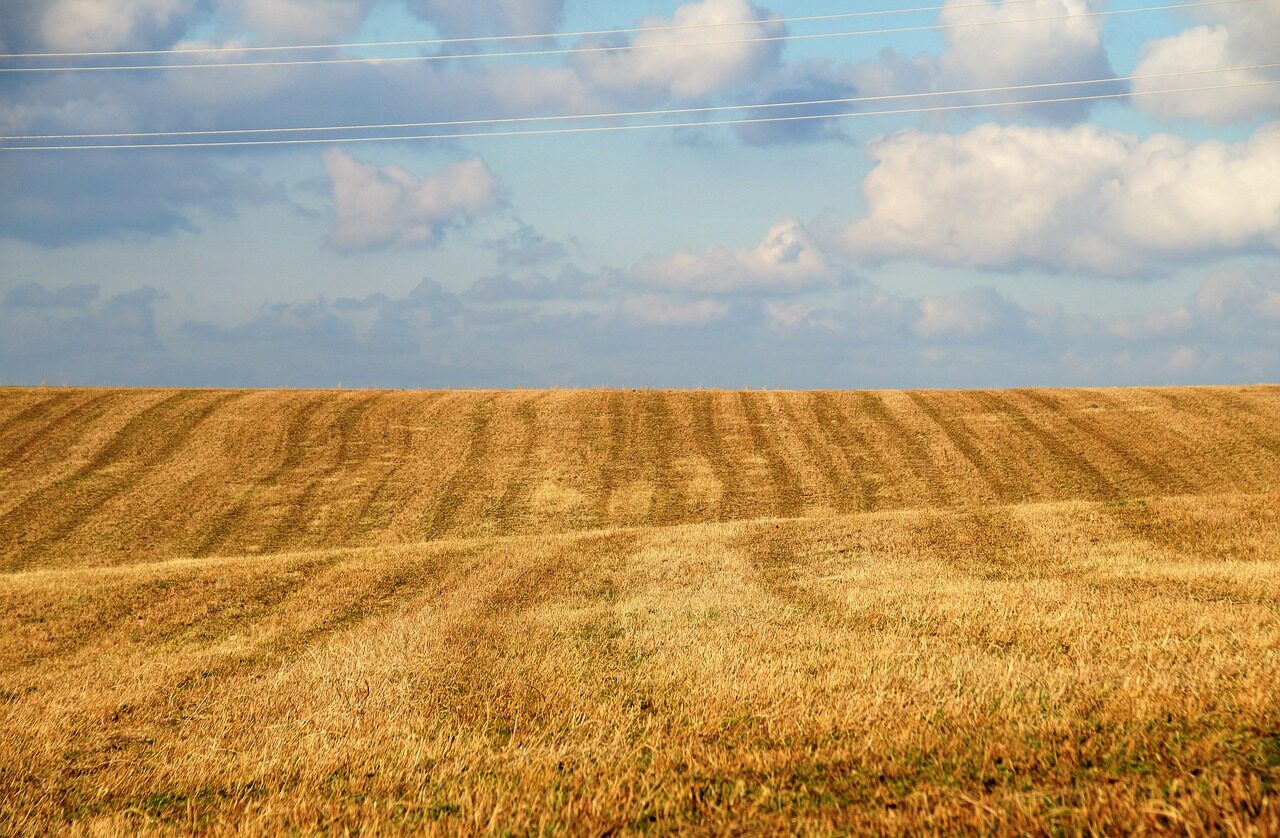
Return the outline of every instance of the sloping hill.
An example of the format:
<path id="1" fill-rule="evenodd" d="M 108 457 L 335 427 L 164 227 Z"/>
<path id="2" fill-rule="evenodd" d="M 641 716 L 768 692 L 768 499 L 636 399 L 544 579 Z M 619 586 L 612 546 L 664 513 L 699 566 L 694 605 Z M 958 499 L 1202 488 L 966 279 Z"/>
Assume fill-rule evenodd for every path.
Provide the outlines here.
<path id="1" fill-rule="evenodd" d="M 1280 387 L 1074 391 L 870 393 L 0 391 L 0 834 L 148 834 L 412 833 L 417 834 L 926 834 L 1280 834 Z"/>
<path id="2" fill-rule="evenodd" d="M 1150 496 L 1263 491 L 1280 485 L 1280 387 L 1182 389 L 851 393 L 570 391 L 536 392 L 283 392 L 0 390 L 0 569 L 112 563 L 487 536 L 777 517 L 803 517 L 891 509 L 958 508 L 1052 500 L 1113 500 Z"/>

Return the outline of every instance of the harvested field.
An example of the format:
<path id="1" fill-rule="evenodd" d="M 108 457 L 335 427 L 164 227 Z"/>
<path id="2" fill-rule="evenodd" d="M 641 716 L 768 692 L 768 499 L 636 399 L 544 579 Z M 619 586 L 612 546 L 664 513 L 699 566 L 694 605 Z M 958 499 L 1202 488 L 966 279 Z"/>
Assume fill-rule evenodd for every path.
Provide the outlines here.
<path id="1" fill-rule="evenodd" d="M 759 832 L 1210 833 L 1280 835 L 1280 386 L 1233 388 L 884 392 L 558 391 L 318 392 L 5 389 L 0 403 L 0 833 L 403 831 L 447 833 Z"/>

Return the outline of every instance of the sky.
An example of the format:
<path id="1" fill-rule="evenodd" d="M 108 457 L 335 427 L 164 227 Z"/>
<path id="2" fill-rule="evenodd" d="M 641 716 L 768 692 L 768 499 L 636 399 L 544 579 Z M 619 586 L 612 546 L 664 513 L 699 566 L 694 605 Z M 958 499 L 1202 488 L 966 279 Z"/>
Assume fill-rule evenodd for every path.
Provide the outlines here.
<path id="1" fill-rule="evenodd" d="M 634 119 L 696 121 L 966 104 L 958 111 L 653 130 L 292 146 L 0 152 L 0 384 L 282 387 L 504 387 L 941 388 L 1280 382 L 1280 94 L 1280 68 L 1158 78 L 1162 74 L 1280 62 L 1280 0 L 1258 0 L 1133 14 L 1083 15 L 1162 3 L 1085 0 L 954 0 L 938 11 L 809 22 L 782 19 L 928 5 L 897 0 L 699 0 L 689 3 L 558 0 L 6 0 L 0 15 L 0 53 L 70 52 L 359 42 L 695 25 L 683 30 L 381 49 L 388 56 L 678 43 L 658 48 L 468 59 L 118 72 L 0 73 L 0 133 L 7 136 L 264 128 L 486 119 L 806 101 L 1143 76 L 1110 84 Z M 168 56 L 0 60 L 1 67 L 167 62 Z M 304 53 L 226 53 L 184 61 L 367 56 L 368 50 L 327 49 Z M 937 25 L 926 31 L 782 40 L 778 36 Z M 992 106 L 1003 102 L 1116 93 L 1108 100 Z M 1205 92 L 1159 93 L 1166 88 L 1230 85 Z"/>

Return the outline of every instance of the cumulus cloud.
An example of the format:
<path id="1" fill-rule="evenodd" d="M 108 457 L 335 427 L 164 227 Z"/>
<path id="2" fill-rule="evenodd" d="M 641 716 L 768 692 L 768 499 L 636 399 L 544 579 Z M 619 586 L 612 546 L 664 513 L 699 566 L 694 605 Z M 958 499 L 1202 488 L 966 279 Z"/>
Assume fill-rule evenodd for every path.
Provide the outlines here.
<path id="1" fill-rule="evenodd" d="M 538 34 L 554 31 L 563 14 L 564 0 L 467 0 L 463 3 L 456 0 L 410 0 L 410 8 L 439 27 L 447 35 L 513 34 Z"/>
<path id="2" fill-rule="evenodd" d="M 0 182 L 4 182 L 5 198 L 0 203 L 0 235 L 46 246 L 55 246 L 121 234 L 151 236 L 194 230 L 205 216 L 232 217 L 243 204 L 262 204 L 284 199 L 279 188 L 266 183 L 257 169 L 233 170 L 208 158 L 158 150 L 135 156 L 113 154 L 58 157 L 6 155 L 0 158 Z"/>
<path id="3" fill-rule="evenodd" d="M 919 315 L 913 324 L 913 330 L 918 336 L 927 340 L 969 340 L 989 335 L 998 331 L 1008 335 L 1025 325 L 1026 315 L 991 287 L 977 287 L 949 294 L 923 297 L 919 303 Z"/>
<path id="4" fill-rule="evenodd" d="M 1187 330 L 1193 323 L 1192 316 L 1186 307 L 1181 306 L 1173 309 L 1152 311 L 1137 315 L 1116 316 L 1103 320 L 1105 330 L 1110 336 L 1127 340 L 1144 340 L 1176 334 Z"/>
<path id="5" fill-rule="evenodd" d="M 427 278 L 405 293 L 377 293 L 358 298 L 273 302 L 246 320 L 189 323 L 162 331 L 153 313 L 161 294 L 148 287 L 97 302 L 91 286 L 16 286 L 0 296 L 0 379 L 33 383 L 41 380 L 147 384 L 289 386 L 331 386 L 337 379 L 356 386 L 507 386 L 524 385 L 886 387 L 1275 381 L 1280 372 L 1280 277 L 1274 259 L 1255 262 L 1209 276 L 1189 300 L 1161 298 L 1148 311 L 1118 316 L 1029 308 L 988 287 L 914 298 L 864 284 L 805 299 L 722 299 L 663 293 L 625 293 L 616 286 L 577 283 L 571 312 L 552 286 L 585 278 L 530 281 L 520 307 L 511 307 L 510 287 L 494 288 L 496 295 L 457 293 Z"/>
<path id="6" fill-rule="evenodd" d="M 505 190 L 500 180 L 479 157 L 450 164 L 435 173 L 420 178 L 398 166 L 378 167 L 366 164 L 347 153 L 335 149 L 325 153 L 324 164 L 331 184 L 335 215 L 327 241 L 335 249 L 346 251 L 435 245 L 447 229 L 467 224 L 478 216 L 503 204 L 505 200 Z"/>
<path id="7" fill-rule="evenodd" d="M 459 332 L 465 312 L 459 298 L 436 281 L 426 277 L 403 296 L 374 293 L 362 298 L 316 299 L 265 304 L 249 321 L 230 325 L 188 320 L 179 329 L 176 338 L 209 359 L 224 359 L 234 382 L 256 384 L 291 379 L 310 385 L 331 385 L 336 378 L 390 385 L 395 380 L 384 377 L 393 366 L 406 382 L 421 383 L 416 375 L 436 373 L 438 356 L 429 361 L 422 356 L 434 336 L 446 331 Z M 273 366 L 267 373 L 260 359 L 273 358 Z"/>
<path id="8" fill-rule="evenodd" d="M 945 265 L 1007 269 L 1032 265 L 1105 274 L 1134 273 L 1174 259 L 1206 258 L 1250 250 L 1280 250 L 1280 124 L 1267 125 L 1243 142 L 1193 141 L 1163 134 L 1144 140 L 1088 125 L 1065 129 L 988 125 L 957 135 L 910 130 L 888 136 L 867 146 L 875 165 L 862 186 L 869 213 L 849 226 L 843 240 L 851 252 L 867 260 L 918 259 Z"/>
<path id="9" fill-rule="evenodd" d="M 801 223 L 793 219 L 784 219 L 774 224 L 755 247 L 735 250 L 713 245 L 701 254 L 682 249 L 670 257 L 649 259 L 633 267 L 630 273 L 635 280 L 643 284 L 672 291 L 700 294 L 793 293 L 836 284 L 845 278 L 845 274 Z"/>
<path id="10" fill-rule="evenodd" d="M 87 284 L 75 284 L 54 288 L 48 288 L 37 283 L 26 283 L 10 290 L 3 298 L 3 305 L 20 309 L 87 309 L 99 296 L 99 286 Z"/>
<path id="11" fill-rule="evenodd" d="M 885 49 L 876 60 L 856 63 L 842 73 L 862 94 L 872 96 L 942 90 L 971 89 L 1049 82 L 1106 78 L 1114 75 L 1102 38 L 1103 17 L 1079 17 L 1083 13 L 1096 10 L 1100 4 L 1092 0 L 1036 0 L 1014 4 L 999 2 L 974 4 L 968 0 L 948 0 L 937 22 L 956 28 L 943 30 L 944 49 L 937 56 L 924 53 L 911 57 Z M 1058 104 L 1027 105 L 1026 109 L 1048 119 L 1068 122 L 1082 119 L 1091 107 L 1088 101 Z M 970 95 L 948 99 L 948 103 L 968 102 L 976 104 L 1048 98 L 1042 89 Z M 1055 88 L 1048 96 L 1058 97 L 1117 92 L 1121 89 L 1113 84 Z M 1023 23 L 1011 22 L 1028 18 L 1067 18 Z"/>
<path id="12" fill-rule="evenodd" d="M 161 48 L 178 44 L 193 25 L 207 23 L 289 43 L 337 36 L 357 30 L 375 0 L 7 0 L 4 15 L 0 15 L 0 42 L 10 49 L 69 51 Z"/>
<path id="13" fill-rule="evenodd" d="M 677 7 L 672 18 L 651 17 L 640 20 L 635 26 L 647 28 L 740 22 L 744 25 L 640 33 L 629 39 L 617 37 L 586 39 L 584 46 L 620 46 L 628 43 L 645 48 L 624 51 L 589 53 L 577 56 L 575 64 L 586 83 L 616 96 L 657 99 L 672 98 L 698 98 L 726 89 L 748 85 L 751 81 L 776 67 L 781 48 L 780 42 L 722 44 L 695 48 L 647 48 L 657 44 L 679 44 L 723 40 L 759 38 L 782 35 L 786 28 L 775 20 L 776 16 L 745 0 L 702 0 Z"/>
<path id="14" fill-rule="evenodd" d="M 635 295 L 623 299 L 620 308 L 623 317 L 630 322 L 647 326 L 699 326 L 724 317 L 728 312 L 728 308 L 723 302 L 705 299 L 691 301 L 659 295 Z"/>
<path id="15" fill-rule="evenodd" d="M 97 304 L 99 292 L 97 285 L 70 285 L 55 289 L 29 283 L 10 290 L 0 302 L 0 374 L 8 378 L 19 377 L 33 383 L 43 380 L 127 384 L 145 383 L 138 376 L 146 372 L 139 362 L 158 358 L 163 349 L 156 326 L 155 307 L 166 295 L 149 286 L 117 294 Z"/>
<path id="16" fill-rule="evenodd" d="M 0 100 L 0 132 L 7 134 L 49 134 L 106 131 L 204 130 L 257 126 L 347 124 L 421 119 L 423 114 L 442 120 L 609 110 L 570 67 L 516 62 L 428 62 L 391 65 L 336 65 L 326 68 L 281 67 L 260 71 L 236 71 L 235 84 L 213 84 L 206 73 L 66 74 L 50 79 L 7 78 Z M 0 178 L 6 197 L 0 204 L 0 233 L 56 245 L 95 236 L 133 233 L 164 234 L 200 228 L 206 209 L 223 215 L 262 198 L 260 176 L 247 171 L 243 161 L 271 154 L 267 150 L 245 151 L 230 156 L 218 151 L 155 152 L 140 155 L 81 154 L 52 156 L 0 155 Z M 512 241 L 511 259 L 535 258 L 537 251 Z M 242 8 L 226 8 L 229 21 Z M 6 7 L 0 27 L 11 24 Z M 551 254 L 550 243 L 541 252 Z"/>
<path id="17" fill-rule="evenodd" d="M 464 293 L 468 300 L 482 304 L 500 304 L 573 299 L 600 298 L 616 285 L 611 271 L 592 275 L 570 264 L 564 266 L 554 278 L 535 272 L 522 276 L 517 276 L 507 273 L 479 278 Z"/>
<path id="18" fill-rule="evenodd" d="M 546 236 L 530 225 L 521 222 L 513 232 L 508 235 L 488 241 L 487 246 L 492 250 L 500 265 L 507 267 L 529 267 L 540 264 L 565 259 L 568 254 L 563 244 Z"/>
<path id="19" fill-rule="evenodd" d="M 791 300 L 766 300 L 763 304 L 763 314 L 771 328 L 777 330 L 787 330 L 803 326 L 809 329 L 825 329 L 834 332 L 839 331 L 842 327 L 841 319 L 835 315 L 829 307 L 820 303 Z"/>
<path id="20" fill-rule="evenodd" d="M 939 24 L 963 26 L 946 31 L 947 48 L 937 60 L 937 76 L 953 89 L 973 88 L 1108 77 L 1114 75 L 1101 38 L 1103 18 L 1078 16 L 1099 9 L 1101 3 L 1084 0 L 1037 0 L 1023 4 L 985 3 L 976 6 L 967 0 L 950 0 L 939 16 Z M 1081 119 L 1088 110 L 1089 102 L 1038 107 L 1045 116 L 1061 119 Z M 988 94 L 974 101 L 1013 101 L 1046 97 L 1042 90 Z M 1071 19 L 1028 23 L 1012 23 L 1020 19 L 1075 16 Z M 1049 95 L 1065 97 L 1085 92 L 1062 87 Z M 1110 92 L 1090 85 L 1088 93 Z"/>
<path id="21" fill-rule="evenodd" d="M 178 37 L 197 5 L 196 0 L 60 0 L 16 1 L 5 37 L 6 42 L 44 48 L 53 51 L 79 51 L 153 47 L 161 43 L 170 43 Z M 5 16 L 12 12 L 6 7 Z"/>
<path id="22" fill-rule="evenodd" d="M 286 43 L 294 43 L 331 38 L 356 30 L 368 12 L 372 0 L 223 0 L 242 25 L 270 39 L 274 38 Z"/>
<path id="23" fill-rule="evenodd" d="M 1135 75 L 1151 75 L 1274 62 L 1276 33 L 1280 32 L 1280 5 L 1272 1 L 1219 6 L 1205 12 L 1206 22 L 1169 37 L 1151 41 L 1142 48 L 1142 57 L 1134 71 Z M 1280 88 L 1271 85 L 1192 93 L 1138 96 L 1134 101 L 1139 108 L 1158 118 L 1182 118 L 1224 123 L 1280 112 Z M 1134 82 L 1134 90 L 1143 92 L 1196 85 L 1213 85 L 1256 82 L 1275 77 L 1267 71 L 1253 70 L 1174 79 L 1152 79 Z"/>
<path id="24" fill-rule="evenodd" d="M 1196 293 L 1194 300 L 1194 309 L 1200 316 L 1209 318 L 1240 317 L 1272 322 L 1280 327 L 1280 276 L 1264 276 L 1237 270 L 1220 272 L 1211 276 Z"/>
<path id="25" fill-rule="evenodd" d="M 395 307 L 396 314 L 408 311 L 422 312 L 431 326 L 445 325 L 463 313 L 464 309 L 457 295 L 447 289 L 439 282 L 428 277 L 419 282 L 410 292 L 398 301 Z"/>
<path id="26" fill-rule="evenodd" d="M 206 345 L 240 348 L 249 347 L 260 350 L 262 344 L 301 346 L 306 343 L 317 342 L 323 344 L 327 351 L 349 353 L 358 349 L 354 323 L 341 314 L 386 300 L 383 294 L 372 301 L 358 301 L 360 305 L 331 304 L 325 299 L 264 304 L 252 320 L 232 326 L 221 326 L 201 321 L 187 321 L 180 329 L 186 337 L 195 339 Z"/>
<path id="27" fill-rule="evenodd" d="M 785 65 L 767 79 L 767 85 L 751 94 L 752 101 L 769 102 L 825 101 L 851 98 L 858 94 L 858 88 L 843 71 L 823 58 Z M 845 138 L 846 120 L 816 118 L 789 122 L 765 122 L 733 126 L 733 130 L 742 141 L 750 145 L 763 146 L 794 142 L 809 142 Z M 810 117 L 847 112 L 850 105 L 835 103 L 784 108 L 754 108 L 743 112 L 743 117 L 768 119 L 782 116 L 803 116 Z"/>

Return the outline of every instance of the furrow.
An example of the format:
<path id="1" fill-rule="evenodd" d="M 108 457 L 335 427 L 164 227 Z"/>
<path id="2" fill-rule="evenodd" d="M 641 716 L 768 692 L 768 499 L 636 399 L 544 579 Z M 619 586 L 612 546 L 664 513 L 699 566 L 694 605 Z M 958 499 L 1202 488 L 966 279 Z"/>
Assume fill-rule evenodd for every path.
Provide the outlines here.
<path id="1" fill-rule="evenodd" d="M 798 437 L 806 457 L 814 465 L 824 484 L 822 493 L 828 505 L 834 510 L 843 512 L 849 510 L 845 488 L 848 476 L 832 452 L 829 441 L 818 439 L 807 417 L 802 416 L 794 403 L 804 395 L 787 393 L 780 395 L 777 399 L 784 421 L 778 424 L 787 428 Z"/>
<path id="2" fill-rule="evenodd" d="M 627 446 L 628 405 L 624 393 L 615 391 L 607 394 L 605 413 L 606 431 L 604 460 L 599 467 L 599 485 L 597 490 L 596 519 L 600 526 L 607 526 L 611 520 L 610 507 L 615 491 L 619 488 L 619 476 L 626 467 L 621 461 Z"/>
<path id="3" fill-rule="evenodd" d="M 237 502 L 209 527 L 208 532 L 192 553 L 197 556 L 206 556 L 223 547 L 243 529 L 242 525 L 255 509 L 259 502 L 258 494 L 264 488 L 282 483 L 285 476 L 297 469 L 307 455 L 302 441 L 307 437 L 315 414 L 326 404 L 326 397 L 317 395 L 303 401 L 286 425 L 280 440 L 280 459 L 270 472 L 246 490 Z"/>
<path id="4" fill-rule="evenodd" d="M 361 444 L 367 458 L 369 449 L 368 442 L 358 443 L 355 438 L 356 430 L 361 420 L 381 396 L 374 395 L 356 399 L 340 412 L 333 424 L 337 439 L 332 463 L 310 480 L 299 494 L 290 501 L 287 513 L 276 526 L 273 532 L 262 544 L 262 552 L 274 553 L 286 545 L 292 545 L 306 540 L 309 516 L 314 516 L 318 490 L 350 467 L 348 460 L 350 450 L 354 445 Z"/>
<path id="5" fill-rule="evenodd" d="M 941 470 L 922 443 L 922 436 L 911 431 L 906 425 L 878 395 L 870 392 L 858 393 L 859 407 L 884 430 L 900 461 L 904 461 L 912 473 L 926 488 L 927 496 L 921 506 L 950 506 L 954 503 Z"/>
<path id="6" fill-rule="evenodd" d="M 1017 493 L 1011 490 L 999 466 L 991 461 L 981 450 L 970 432 L 960 420 L 953 418 L 951 413 L 942 411 L 923 394 L 918 392 L 909 392 L 908 397 L 941 431 L 953 448 L 958 451 L 973 468 L 983 483 L 1001 502 L 1009 502 L 1017 497 Z"/>
<path id="7" fill-rule="evenodd" d="M 1047 461 L 1060 473 L 1064 473 L 1070 477 L 1069 486 L 1084 485 L 1089 499 L 1108 499 L 1117 496 L 1116 487 L 1091 461 L 1060 438 L 1033 420 L 1006 395 L 998 395 L 994 393 L 978 393 L 977 398 L 990 411 L 1006 416 L 1025 434 L 1033 439 L 1049 456 Z M 1034 476 L 1041 485 L 1055 488 L 1064 486 L 1063 481 L 1055 480 L 1051 483 L 1044 480 L 1044 474 Z M 1069 491 L 1068 496 L 1077 496 Z"/>
<path id="8" fill-rule="evenodd" d="M 459 453 L 459 464 L 454 470 L 440 491 L 429 521 L 425 524 L 424 535 L 425 540 L 439 539 L 448 533 L 455 523 L 459 512 L 473 492 L 477 489 L 484 474 L 483 464 L 488 455 L 491 444 L 489 437 L 490 427 L 493 419 L 495 396 L 488 396 L 478 403 L 473 409 L 469 419 L 470 427 L 468 439 L 465 449 Z"/>
<path id="9" fill-rule="evenodd" d="M 90 426 L 92 422 L 100 416 L 102 411 L 95 411 L 96 407 L 108 405 L 119 396 L 114 393 L 100 393 L 78 402 L 68 411 L 46 423 L 25 440 L 5 450 L 2 462 L 4 466 L 15 466 L 25 462 L 28 454 L 37 449 L 52 447 L 47 445 L 50 439 L 60 435 L 72 440 L 82 435 L 78 432 Z"/>
<path id="10" fill-rule="evenodd" d="M 1224 444 L 1229 448 L 1235 447 L 1241 439 L 1274 456 L 1280 456 L 1280 435 L 1266 432 L 1280 427 L 1280 419 L 1269 416 L 1254 405 L 1236 395 L 1215 389 L 1200 394 L 1200 398 L 1188 405 L 1186 399 L 1178 398 L 1176 394 L 1166 393 L 1166 397 L 1175 408 L 1193 412 L 1198 409 L 1204 412 L 1214 430 L 1226 437 Z M 1230 462 L 1230 456 L 1221 459 L 1225 462 Z"/>
<path id="11" fill-rule="evenodd" d="M 739 404 L 746 418 L 754 451 L 764 459 L 770 473 L 773 495 L 771 506 L 775 514 L 784 517 L 792 517 L 804 506 L 804 500 L 801 482 L 770 437 L 768 426 L 757 403 L 760 394 L 741 392 L 738 396 Z"/>
<path id="12" fill-rule="evenodd" d="M 693 439 L 699 453 L 709 463 L 720 490 L 720 497 L 716 515 L 718 520 L 726 520 L 741 515 L 742 493 L 738 471 L 726 451 L 722 441 L 723 432 L 716 421 L 716 393 L 690 393 L 692 417 Z"/>
<path id="13" fill-rule="evenodd" d="M 495 519 L 507 532 L 518 528 L 529 518 L 529 491 L 537 476 L 537 454 L 541 440 L 539 431 L 537 402 L 545 398 L 545 393 L 521 401 L 515 412 L 521 428 L 520 460 L 512 476 L 508 478 L 494 514 Z"/>
<path id="14" fill-rule="evenodd" d="M 239 395 L 235 394 L 218 395 L 193 413 L 184 415 L 180 407 L 199 396 L 195 391 L 175 394 L 148 408 L 128 422 L 82 469 L 14 510 L 0 522 L 0 530 L 19 531 L 25 544 L 14 556 L 4 562 L 4 569 L 19 568 L 66 539 L 96 512 L 143 480 L 150 470 L 174 456 L 189 440 L 192 433 L 219 408 Z M 33 539 L 31 533 L 38 530 L 32 519 L 50 506 L 57 509 L 59 518 Z M 136 462 L 128 458 L 135 448 L 138 458 Z M 105 476 L 99 474 L 110 467 L 114 470 Z"/>
<path id="15" fill-rule="evenodd" d="M 9 452 L 14 448 L 14 439 L 24 430 L 31 430 L 24 427 L 29 424 L 38 423 L 36 430 L 49 426 L 49 414 L 62 405 L 75 399 L 76 391 L 65 391 L 52 395 L 47 395 L 38 399 L 31 404 L 5 419 L 0 426 L 0 451 Z"/>
<path id="16" fill-rule="evenodd" d="M 269 617 L 281 602 L 313 581 L 316 574 L 342 561 L 338 553 L 312 555 L 281 572 L 266 568 L 262 572 L 222 577 L 198 567 L 179 574 L 166 574 L 162 569 L 147 578 L 107 584 L 58 601 L 20 600 L 9 603 L 8 630 L 26 636 L 27 654 L 0 662 L 0 672 L 13 672 L 67 661 L 94 644 L 120 649 L 130 644 L 163 645 L 180 639 L 215 644 L 232 631 L 243 631 L 255 621 Z"/>
<path id="17" fill-rule="evenodd" d="M 354 517 L 349 542 L 354 544 L 380 527 L 381 520 L 373 517 L 375 512 L 387 504 L 387 497 L 391 487 L 404 471 L 417 464 L 414 454 L 415 445 L 413 428 L 405 424 L 395 436 L 399 444 L 389 450 L 386 459 L 392 461 L 393 465 L 384 464 L 379 470 L 379 476 Z M 443 399 L 444 393 L 434 392 L 413 400 L 434 417 Z"/>
<path id="18" fill-rule="evenodd" d="M 809 402 L 809 408 L 821 433 L 834 444 L 842 456 L 847 474 L 854 484 L 857 498 L 855 507 L 862 512 L 876 509 L 876 486 L 867 476 L 869 471 L 882 472 L 886 469 L 878 460 L 877 453 L 862 434 L 855 429 L 837 401 L 829 393 L 819 392 L 813 394 Z"/>
<path id="19" fill-rule="evenodd" d="M 665 393 L 654 391 L 644 395 L 641 406 L 641 430 L 647 462 L 652 464 L 655 471 L 653 494 L 654 498 L 647 517 L 652 523 L 661 524 L 669 523 L 682 519 L 685 507 L 683 491 L 674 466 L 674 449 L 680 444 Z"/>
<path id="20" fill-rule="evenodd" d="M 1115 436 L 1112 431 L 1096 420 L 1083 417 L 1062 403 L 1060 399 L 1044 391 L 1032 390 L 1019 390 L 1021 395 L 1058 415 L 1079 432 L 1107 450 L 1124 466 L 1124 471 L 1138 475 L 1148 484 L 1143 494 L 1156 494 L 1165 493 L 1168 482 L 1165 474 L 1134 453 L 1132 447 Z"/>

